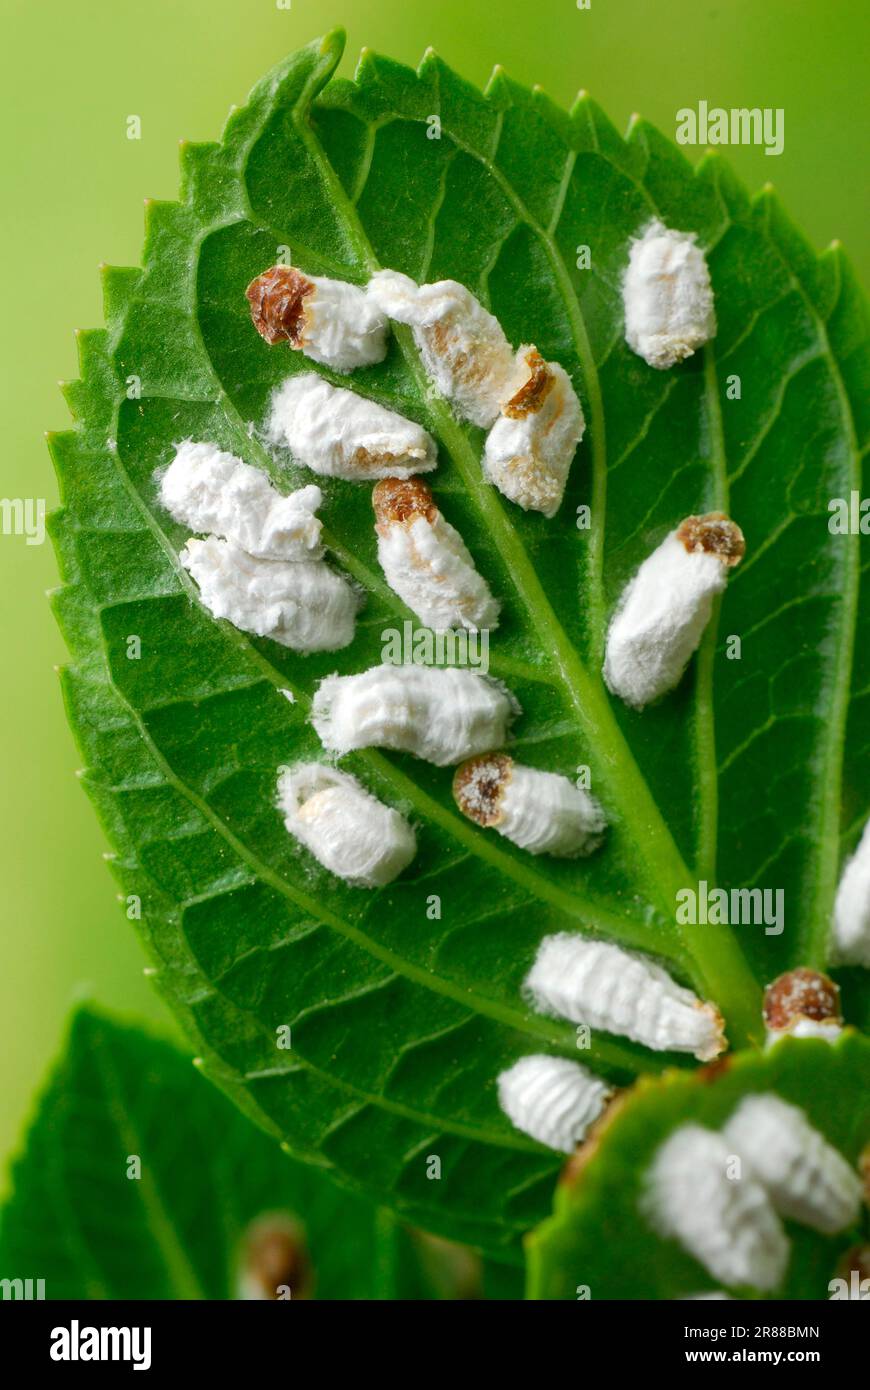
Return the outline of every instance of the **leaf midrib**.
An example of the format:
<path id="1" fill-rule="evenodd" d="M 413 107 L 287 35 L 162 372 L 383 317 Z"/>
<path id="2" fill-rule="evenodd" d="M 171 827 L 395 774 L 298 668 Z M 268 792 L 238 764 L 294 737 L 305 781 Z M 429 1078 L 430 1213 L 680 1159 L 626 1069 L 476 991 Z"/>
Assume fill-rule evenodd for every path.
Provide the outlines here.
<path id="1" fill-rule="evenodd" d="M 443 398 L 433 391 L 408 328 L 393 325 L 406 361 L 439 424 L 439 432 L 491 533 L 499 535 L 501 554 L 511 556 L 510 572 L 515 588 L 538 629 L 548 632 L 559 663 L 562 687 L 592 747 L 596 747 L 610 774 L 608 787 L 658 889 L 654 895 L 667 919 L 673 917 L 678 892 L 690 882 L 690 875 L 615 719 L 600 678 L 590 676 L 555 615 L 525 549 L 503 507 L 483 479 L 479 459 Z M 683 943 L 707 989 L 724 1010 L 735 1043 L 759 1034 L 758 985 L 748 968 L 732 932 L 696 935 Z M 380 267 L 357 214 L 307 118 L 308 107 L 301 101 L 292 111 L 297 133 L 318 166 L 361 262 L 372 274 Z M 600 390 L 580 307 L 560 254 L 495 167 L 484 165 L 488 173 L 503 182 L 505 192 L 546 246 L 574 329 L 579 327 L 581 338 L 575 339 L 581 362 L 589 361 L 592 385 L 587 384 L 595 438 L 593 389 L 603 414 Z M 477 161 L 483 163 L 478 153 L 450 133 L 450 139 Z M 606 462 L 600 453 L 598 473 Z M 615 794 L 620 781 L 622 796 Z"/>

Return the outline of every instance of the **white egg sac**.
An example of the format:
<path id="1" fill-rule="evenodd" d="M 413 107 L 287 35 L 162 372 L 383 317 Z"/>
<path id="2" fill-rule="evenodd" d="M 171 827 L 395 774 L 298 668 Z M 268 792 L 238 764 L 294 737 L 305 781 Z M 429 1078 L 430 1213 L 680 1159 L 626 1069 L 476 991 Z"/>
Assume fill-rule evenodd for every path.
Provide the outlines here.
<path id="1" fill-rule="evenodd" d="M 352 391 L 335 387 L 312 372 L 289 377 L 273 394 L 267 430 L 271 442 L 288 446 L 295 459 L 319 475 L 360 482 L 395 476 L 405 479 L 415 473 L 431 471 L 437 466 L 437 446 L 432 438 L 421 426 Z"/>
<path id="2" fill-rule="evenodd" d="M 558 933 L 544 938 L 523 988 L 537 1011 L 626 1037 L 655 1050 L 687 1052 L 706 1062 L 724 1051 L 723 1020 L 714 1005 L 700 1001 L 693 992 L 677 984 L 660 966 L 648 959 L 610 943 L 589 939 L 575 933 Z"/>
<path id="3" fill-rule="evenodd" d="M 261 336 L 271 344 L 286 342 L 313 360 L 340 372 L 346 372 L 382 361 L 386 354 L 387 322 L 366 291 L 347 282 L 304 274 L 292 266 L 275 265 L 252 281 L 246 291 L 254 324 Z"/>
<path id="4" fill-rule="evenodd" d="M 378 308 L 393 320 L 411 326 L 426 371 L 441 394 L 453 403 L 458 414 L 484 428 L 491 426 L 509 393 L 514 372 L 514 352 L 497 319 L 460 283 L 450 280 L 420 286 L 408 276 L 386 269 L 372 276 L 368 292 Z"/>
<path id="5" fill-rule="evenodd" d="M 854 855 L 848 860 L 843 870 L 836 896 L 834 910 L 833 951 L 834 957 L 839 963 L 861 965 L 870 969 L 870 821 L 868 821 Z"/>
<path id="6" fill-rule="evenodd" d="M 410 864 L 416 853 L 416 840 L 412 828 L 396 810 L 385 805 L 364 789 L 355 778 L 339 770 L 317 763 L 304 763 L 280 769 L 278 784 L 278 804 L 290 835 L 305 847 L 331 873 L 356 886 L 370 888 L 382 887 L 390 883 Z"/>
<path id="7" fill-rule="evenodd" d="M 360 595 L 323 561 L 285 562 L 254 557 L 230 542 L 210 536 L 204 540 L 190 539 L 181 554 L 181 562 L 197 583 L 202 602 L 216 618 L 226 619 L 239 629 L 275 641 L 298 652 L 332 651 L 346 646 L 353 640 Z"/>
<path id="8" fill-rule="evenodd" d="M 843 1029 L 839 987 L 827 974 L 804 967 L 798 967 L 781 975 L 765 988 L 763 1003 L 763 1016 L 767 1031 L 767 1041 L 770 1045 L 786 1035 L 798 1038 L 821 1038 L 830 1042 L 836 1041 Z"/>
<path id="9" fill-rule="evenodd" d="M 638 710 L 676 687 L 709 622 L 714 598 L 725 589 L 730 569 L 741 561 L 746 548 L 741 529 L 720 512 L 685 519 L 642 564 L 620 599 L 608 632 L 603 676 L 610 690 Z"/>
<path id="10" fill-rule="evenodd" d="M 498 683 L 467 669 L 379 665 L 357 675 L 328 677 L 320 683 L 313 702 L 311 720 L 326 749 L 341 754 L 357 749 L 377 747 L 410 753 L 438 766 L 447 766 L 503 743 L 510 723 L 519 707 Z"/>
<path id="11" fill-rule="evenodd" d="M 612 1088 L 585 1068 L 570 1060 L 541 1054 L 525 1056 L 499 1075 L 497 1083 L 501 1108 L 515 1127 L 544 1145 L 563 1153 L 571 1153 L 583 1139 L 590 1127 L 601 1114 L 612 1094 Z"/>
<path id="12" fill-rule="evenodd" d="M 693 1123 L 679 1127 L 659 1149 L 647 1174 L 643 1206 L 649 1220 L 661 1235 L 676 1239 L 715 1279 L 731 1287 L 750 1287 L 769 1292 L 782 1283 L 789 1255 L 789 1242 L 767 1194 L 750 1172 L 729 1176 L 732 1156 L 728 1145 L 720 1135 Z"/>
<path id="13" fill-rule="evenodd" d="M 517 356 L 518 374 L 512 385 L 510 398 L 506 401 L 486 440 L 483 461 L 485 474 L 504 496 L 526 510 L 540 511 L 547 517 L 553 517 L 561 504 L 571 464 L 585 428 L 583 412 L 570 378 L 559 364 L 545 362 L 535 348 L 523 347 Z"/>
<path id="14" fill-rule="evenodd" d="M 492 630 L 498 625 L 499 607 L 457 531 L 442 516 L 426 483 L 417 478 L 406 480 L 391 478 L 378 482 L 373 492 L 379 560 L 389 586 L 426 626 L 438 631 L 453 629 Z"/>
<path id="15" fill-rule="evenodd" d="M 523 766 L 503 752 L 481 755 L 464 763 L 456 772 L 453 785 L 454 798 L 462 813 L 479 825 L 492 828 L 516 845 L 533 854 L 549 854 L 557 857 L 572 858 L 590 854 L 600 845 L 606 824 L 600 804 L 584 790 L 564 776 Z"/>
<path id="16" fill-rule="evenodd" d="M 858 1174 L 810 1123 L 803 1111 L 772 1094 L 757 1094 L 743 1100 L 721 1131 L 726 1144 L 739 1156 L 765 1188 L 779 1214 L 827 1234 L 837 1233 L 857 1221 L 862 1201 L 862 1185 Z"/>
<path id="17" fill-rule="evenodd" d="M 322 503 L 322 493 L 315 484 L 285 496 L 275 489 L 265 472 L 248 464 L 210 443 L 185 440 L 178 447 L 174 459 L 160 480 L 160 502 L 175 520 L 198 532 L 218 533 L 255 557 L 289 561 L 314 560 L 322 557 L 321 523 L 315 514 Z"/>
<path id="18" fill-rule="evenodd" d="M 697 245 L 695 235 L 666 228 L 660 221 L 654 221 L 631 245 L 628 265 L 623 284 L 625 334 L 628 345 L 652 367 L 666 370 L 689 356 L 716 334 L 714 301 L 707 264 L 703 253 Z"/>

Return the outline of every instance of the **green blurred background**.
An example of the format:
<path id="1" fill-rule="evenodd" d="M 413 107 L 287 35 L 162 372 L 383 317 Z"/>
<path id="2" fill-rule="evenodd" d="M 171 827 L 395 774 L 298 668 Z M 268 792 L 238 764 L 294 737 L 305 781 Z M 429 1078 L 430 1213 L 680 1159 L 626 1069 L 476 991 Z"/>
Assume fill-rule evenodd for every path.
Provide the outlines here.
<path id="1" fill-rule="evenodd" d="M 792 214 L 818 248 L 841 237 L 867 285 L 870 255 L 866 242 L 868 119 L 866 90 L 867 0 L 603 0 L 579 10 L 574 0 L 188 0 L 2 0 L 3 214 L 0 265 L 4 327 L 0 373 L 5 441 L 0 494 L 57 500 L 42 431 L 65 427 L 67 416 L 55 382 L 76 375 L 73 329 L 101 322 L 97 262 L 138 263 L 144 198 L 176 196 L 178 138 L 216 138 L 231 103 L 240 103 L 255 80 L 285 53 L 339 23 L 348 29 L 347 75 L 365 44 L 413 64 L 430 44 L 467 78 L 483 85 L 496 61 L 522 82 L 541 84 L 554 99 L 567 104 L 581 87 L 591 91 L 621 130 L 637 110 L 673 136 L 676 110 L 705 98 L 711 105 L 785 108 L 785 151 L 775 159 L 750 146 L 732 151 L 733 164 L 752 189 L 774 180 Z M 154 1019 L 165 1012 L 142 976 L 143 955 L 115 899 L 114 883 L 100 856 L 107 846 L 74 773 L 78 764 L 52 669 L 65 655 L 43 594 L 57 581 L 50 546 L 27 546 L 22 537 L 0 536 L 0 584 L 4 663 L 1 710 L 0 870 L 4 910 L 0 1005 L 0 1181 L 38 1082 L 58 1045 L 70 1002 L 81 995 Z M 141 117 L 142 139 L 126 138 L 129 115 Z"/>

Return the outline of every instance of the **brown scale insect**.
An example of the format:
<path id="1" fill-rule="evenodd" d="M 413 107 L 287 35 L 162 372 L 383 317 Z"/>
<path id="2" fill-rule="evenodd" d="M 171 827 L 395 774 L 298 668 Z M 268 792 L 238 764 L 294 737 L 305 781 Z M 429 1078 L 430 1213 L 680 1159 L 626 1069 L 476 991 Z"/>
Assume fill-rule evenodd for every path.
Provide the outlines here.
<path id="1" fill-rule="evenodd" d="M 270 1213 L 256 1219 L 246 1230 L 243 1241 L 238 1294 L 240 1299 L 250 1301 L 310 1299 L 313 1291 L 314 1274 L 303 1230 L 296 1221 L 282 1213 Z"/>
<path id="2" fill-rule="evenodd" d="M 712 512 L 704 515 L 687 517 L 677 529 L 676 536 L 689 554 L 703 552 L 717 555 L 728 567 L 736 566 L 744 558 L 746 547 L 742 530 L 723 512 Z"/>
<path id="3" fill-rule="evenodd" d="M 766 987 L 763 1004 L 763 1014 L 770 1041 L 787 1034 L 799 1037 L 822 1037 L 833 1041 L 843 1027 L 839 987 L 824 973 L 800 966 L 781 975 Z"/>
<path id="4" fill-rule="evenodd" d="M 292 266 L 275 265 L 254 279 L 248 286 L 245 293 L 250 305 L 253 323 L 260 334 L 270 346 L 285 340 L 295 347 L 301 346 L 305 301 L 314 291 L 315 287 L 311 280 Z"/>

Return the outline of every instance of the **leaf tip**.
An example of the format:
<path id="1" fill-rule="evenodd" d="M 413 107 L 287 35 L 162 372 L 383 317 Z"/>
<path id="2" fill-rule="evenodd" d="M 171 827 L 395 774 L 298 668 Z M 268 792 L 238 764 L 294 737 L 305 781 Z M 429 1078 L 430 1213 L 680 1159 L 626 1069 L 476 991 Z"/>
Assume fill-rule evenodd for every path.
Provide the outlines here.
<path id="1" fill-rule="evenodd" d="M 337 62 L 343 54 L 346 44 L 347 37 L 346 30 L 341 26 L 336 26 L 321 38 L 319 53 L 323 56 L 333 56 Z"/>

